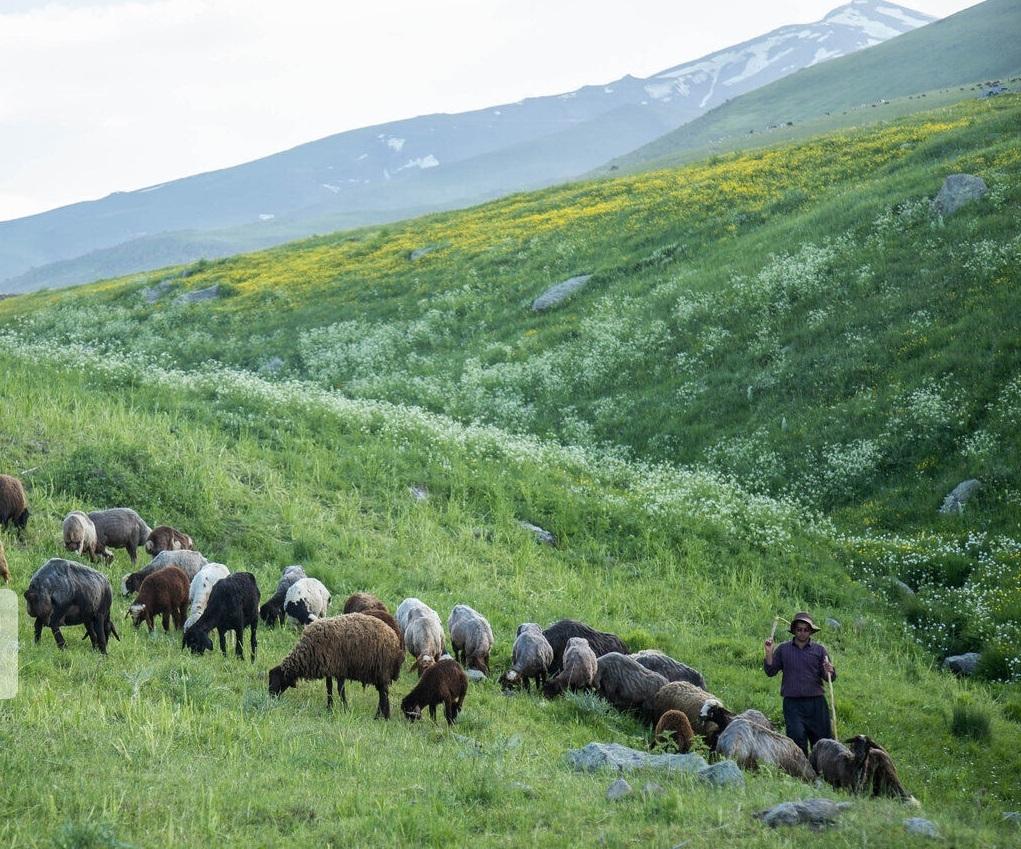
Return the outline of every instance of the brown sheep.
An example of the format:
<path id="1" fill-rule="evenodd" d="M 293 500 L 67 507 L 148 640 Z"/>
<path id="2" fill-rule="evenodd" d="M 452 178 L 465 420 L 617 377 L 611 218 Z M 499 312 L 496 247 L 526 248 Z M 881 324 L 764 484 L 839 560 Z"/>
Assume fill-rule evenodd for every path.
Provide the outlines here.
<path id="1" fill-rule="evenodd" d="M 189 599 L 190 581 L 184 571 L 174 565 L 164 569 L 155 571 L 146 577 L 142 583 L 135 601 L 126 612 L 125 617 L 131 616 L 135 628 L 144 620 L 150 633 L 154 630 L 154 618 L 161 615 L 164 630 L 169 632 L 169 622 L 172 617 L 175 629 L 182 629 L 186 618 Z"/>
<path id="2" fill-rule="evenodd" d="M 756 769 L 762 763 L 770 764 L 797 778 L 809 781 L 816 779 L 816 773 L 802 750 L 793 740 L 759 724 L 759 722 L 741 715 L 734 716 L 728 723 L 721 706 L 711 706 L 705 719 L 718 725 L 725 723 L 717 736 L 715 751 L 720 755 L 731 758 L 743 768 Z"/>
<path id="3" fill-rule="evenodd" d="M 17 478 L 3 473 L 0 477 L 0 526 L 6 528 L 12 523 L 17 530 L 19 538 L 23 537 L 30 514 L 27 502 L 27 497 L 21 481 Z"/>
<path id="4" fill-rule="evenodd" d="M 427 667 L 415 687 L 401 702 L 401 710 L 409 720 L 414 721 L 421 718 L 422 708 L 428 706 L 431 718 L 435 721 L 437 704 L 443 703 L 445 717 L 449 726 L 453 724 L 462 707 L 468 687 L 467 675 L 458 662 L 452 658 L 446 657 Z"/>
<path id="5" fill-rule="evenodd" d="M 162 525 L 151 530 L 145 542 L 145 550 L 154 556 L 166 550 L 194 550 L 193 540 L 190 536 L 170 526 Z"/>
<path id="6" fill-rule="evenodd" d="M 699 734 L 708 735 L 716 729 L 716 725 L 707 721 L 702 709 L 708 704 L 720 704 L 720 700 L 710 693 L 687 681 L 673 681 L 666 684 L 655 696 L 655 715 L 657 719 L 668 710 L 673 709 L 679 710 L 687 716 L 694 731 Z"/>
<path id="7" fill-rule="evenodd" d="M 855 761 L 863 765 L 856 792 L 871 792 L 872 796 L 887 796 L 901 799 L 910 803 L 918 802 L 901 784 L 891 759 L 885 749 L 865 735 L 858 735 L 846 742 Z"/>
<path id="8" fill-rule="evenodd" d="M 351 611 L 354 612 L 360 612 L 364 614 L 378 619 L 386 624 L 393 629 L 398 638 L 402 653 L 405 649 L 404 639 L 396 619 L 386 609 L 374 608 L 368 608 L 361 611 Z"/>
<path id="9" fill-rule="evenodd" d="M 10 578 L 10 573 L 2 540 L 0 540 L 0 577 L 2 577 L 5 584 L 9 582 Z"/>
<path id="10" fill-rule="evenodd" d="M 343 613 L 366 612 L 370 610 L 381 610 L 385 612 L 389 612 L 385 603 L 371 593 L 363 592 L 356 592 L 348 597 L 343 607 Z"/>
<path id="11" fill-rule="evenodd" d="M 650 749 L 660 746 L 673 746 L 680 754 L 689 753 L 694 736 L 690 722 L 683 712 L 672 709 L 665 712 L 658 720 L 650 743 Z"/>
<path id="12" fill-rule="evenodd" d="M 389 720 L 390 708 L 388 691 L 390 683 L 398 679 L 404 655 L 393 629 L 377 618 L 360 613 L 352 613 L 316 620 L 305 628 L 297 644 L 282 662 L 269 671 L 269 693 L 275 696 L 292 687 L 301 679 L 310 680 L 326 679 L 327 707 L 333 708 L 333 679 L 337 678 L 339 696 L 346 707 L 345 680 L 350 679 L 375 686 L 380 696 L 376 715 Z"/>

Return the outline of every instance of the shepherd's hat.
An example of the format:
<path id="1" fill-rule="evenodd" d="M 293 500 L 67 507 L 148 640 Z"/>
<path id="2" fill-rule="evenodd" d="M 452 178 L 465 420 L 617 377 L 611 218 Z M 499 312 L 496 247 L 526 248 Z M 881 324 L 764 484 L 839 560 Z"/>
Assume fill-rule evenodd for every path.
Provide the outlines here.
<path id="1" fill-rule="evenodd" d="M 813 634 L 820 630 L 815 624 L 807 612 L 798 612 L 792 619 L 789 628 L 790 633 L 795 633 L 795 623 L 802 622 L 809 626 Z"/>

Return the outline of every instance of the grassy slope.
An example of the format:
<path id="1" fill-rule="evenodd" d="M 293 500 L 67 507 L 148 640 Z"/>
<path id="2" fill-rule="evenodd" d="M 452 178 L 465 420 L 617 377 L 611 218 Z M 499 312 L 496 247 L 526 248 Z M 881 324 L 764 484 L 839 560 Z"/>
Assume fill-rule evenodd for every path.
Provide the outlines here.
<path id="1" fill-rule="evenodd" d="M 806 606 L 847 623 L 826 639 L 841 670 L 836 706 L 842 732 L 866 731 L 891 745 L 904 781 L 956 846 L 1004 846 L 1015 837 L 999 812 L 1018 807 L 1016 730 L 984 691 L 933 672 L 872 597 L 846 580 L 829 544 L 779 505 L 701 512 L 694 498 L 650 497 L 637 470 L 527 451 L 508 440 L 391 410 L 327 409 L 313 400 L 295 402 L 223 381 L 160 383 L 158 373 L 89 367 L 60 369 L 7 355 L 1 359 L 4 461 L 27 473 L 34 514 L 24 546 L 7 540 L 15 591 L 22 592 L 33 568 L 57 552 L 60 518 L 70 508 L 129 502 L 152 520 L 172 522 L 191 531 L 209 556 L 256 573 L 265 591 L 287 563 L 300 560 L 341 596 L 355 589 L 373 589 L 393 605 L 408 594 L 425 598 L 445 616 L 454 602 L 467 601 L 491 617 L 497 637 L 495 668 L 506 666 L 516 623 L 572 615 L 617 631 L 636 647 L 658 646 L 702 668 L 715 691 L 734 707 L 757 706 L 778 720 L 777 685 L 759 672 L 760 645 L 773 612 Z M 720 794 L 684 778 L 658 778 L 665 795 L 609 806 L 602 797 L 611 777 L 573 774 L 563 763 L 565 749 L 598 739 L 642 746 L 640 727 L 590 701 L 547 703 L 530 696 L 503 697 L 492 682 L 474 687 L 454 734 L 426 723 L 373 722 L 374 696 L 351 687 L 352 709 L 326 715 L 322 685 L 304 684 L 274 702 L 265 693 L 266 672 L 293 644 L 293 633 L 261 631 L 258 663 L 183 655 L 176 638 L 131 631 L 102 659 L 71 636 L 68 651 L 58 654 L 49 635 L 32 646 L 29 621 L 21 621 L 21 692 L 0 707 L 4 781 L 0 838 L 9 846 L 116 846 L 284 845 L 311 840 L 320 845 L 509 845 L 656 844 L 782 846 L 790 836 L 759 827 L 748 814 L 783 799 L 834 794 L 770 774 L 749 777 L 745 789 Z M 902 846 L 905 809 L 893 802 L 858 802 L 826 838 L 830 846 Z M 962 698 L 993 717 L 993 741 L 979 744 L 950 734 L 946 716 Z M 516 523 L 523 516 L 558 532 L 559 548 L 539 547 Z M 416 503 L 406 492 L 409 481 L 429 486 L 430 500 Z M 129 564 L 121 552 L 109 572 L 114 581 Z M 394 702 L 412 685 L 407 674 L 395 687 Z"/>

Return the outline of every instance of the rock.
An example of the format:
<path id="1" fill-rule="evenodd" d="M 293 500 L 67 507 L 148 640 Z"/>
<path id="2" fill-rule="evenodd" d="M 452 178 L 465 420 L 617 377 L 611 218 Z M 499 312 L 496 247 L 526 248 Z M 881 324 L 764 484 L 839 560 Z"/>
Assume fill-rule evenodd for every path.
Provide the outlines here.
<path id="1" fill-rule="evenodd" d="M 735 761 L 727 759 L 717 762 L 700 770 L 698 774 L 699 779 L 709 784 L 717 787 L 736 786 L 744 786 L 745 780 L 742 772 Z"/>
<path id="2" fill-rule="evenodd" d="M 1013 811 L 1003 813 L 1003 820 L 1007 822 L 1011 822 L 1021 828 L 1021 812 Z"/>
<path id="3" fill-rule="evenodd" d="M 146 303 L 152 304 L 157 301 L 171 289 L 171 284 L 166 281 L 161 281 L 153 286 L 142 289 L 141 294 Z"/>
<path id="4" fill-rule="evenodd" d="M 1008 89 L 1004 86 L 1000 84 L 992 84 L 984 89 L 979 97 L 986 98 L 993 97 L 1002 94 L 1007 93 Z"/>
<path id="5" fill-rule="evenodd" d="M 552 286 L 532 302 L 531 309 L 536 312 L 541 312 L 560 304 L 576 291 L 583 287 L 590 280 L 592 275 L 580 275 Z"/>
<path id="6" fill-rule="evenodd" d="M 555 535 L 537 526 L 519 519 L 519 525 L 532 533 L 535 537 L 537 541 L 555 547 L 557 543 Z"/>
<path id="7" fill-rule="evenodd" d="M 932 838 L 940 838 L 940 834 L 937 826 L 932 821 L 922 818 L 915 817 L 904 820 L 904 826 L 909 833 L 915 834 Z"/>
<path id="8" fill-rule="evenodd" d="M 890 584 L 896 594 L 903 598 L 908 598 L 913 597 L 916 595 L 914 590 L 908 585 L 899 579 L 891 578 Z"/>
<path id="9" fill-rule="evenodd" d="M 950 671 L 959 676 L 970 676 L 976 671 L 981 655 L 974 652 L 969 652 L 964 654 L 955 656 L 950 656 L 944 659 L 942 667 Z"/>
<path id="10" fill-rule="evenodd" d="M 535 795 L 534 789 L 528 784 L 518 781 L 512 781 L 509 786 L 512 789 L 519 792 L 528 797 L 531 797 Z"/>
<path id="11" fill-rule="evenodd" d="M 937 196 L 932 203 L 932 208 L 935 213 L 947 218 L 952 215 L 965 205 L 984 196 L 988 191 L 987 185 L 981 177 L 965 174 L 952 174 L 947 177 Z"/>
<path id="12" fill-rule="evenodd" d="M 696 773 L 708 765 L 701 756 L 693 754 L 651 754 L 618 744 L 606 744 L 594 742 L 580 749 L 568 750 L 566 756 L 570 766 L 577 771 L 593 771 L 605 768 L 627 771 L 639 769 L 650 769 L 666 772 L 681 772 Z"/>
<path id="13" fill-rule="evenodd" d="M 828 799 L 818 798 L 782 803 L 768 810 L 753 814 L 753 816 L 771 827 L 806 824 L 814 828 L 820 828 L 833 824 L 840 813 L 850 807 L 851 803 L 836 803 Z"/>
<path id="14" fill-rule="evenodd" d="M 633 789 L 629 783 L 622 778 L 618 779 L 608 788 L 606 796 L 607 800 L 614 801 L 627 797 L 633 793 Z"/>
<path id="15" fill-rule="evenodd" d="M 981 486 L 981 482 L 975 479 L 970 479 L 961 483 L 945 498 L 943 503 L 939 510 L 941 514 L 963 513 L 965 503 Z"/>
<path id="16" fill-rule="evenodd" d="M 278 373 L 284 366 L 284 361 L 280 356 L 275 356 L 270 359 L 261 365 L 259 369 L 260 373 L 268 374 L 272 375 Z"/>
<path id="17" fill-rule="evenodd" d="M 471 682 L 476 683 L 487 680 L 487 676 L 479 670 L 473 669 L 468 669 L 466 672 L 467 677 Z"/>
<path id="18" fill-rule="evenodd" d="M 438 245 L 432 245 L 414 250 L 409 254 L 409 260 L 413 262 L 418 260 L 432 252 L 437 250 L 442 246 Z"/>
<path id="19" fill-rule="evenodd" d="M 213 286 L 183 294 L 176 299 L 174 303 L 192 303 L 215 299 L 219 297 L 221 293 L 219 284 L 214 284 Z"/>
<path id="20" fill-rule="evenodd" d="M 833 618 L 827 618 L 825 621 L 826 626 L 831 630 L 836 631 L 841 629 L 842 625 L 840 621 Z"/>
<path id="21" fill-rule="evenodd" d="M 412 485 L 407 488 L 410 494 L 416 501 L 423 501 L 428 499 L 429 495 L 427 488 L 423 485 Z"/>
<path id="22" fill-rule="evenodd" d="M 642 795 L 647 798 L 663 795 L 665 791 L 661 785 L 655 782 L 646 782 L 642 790 Z"/>

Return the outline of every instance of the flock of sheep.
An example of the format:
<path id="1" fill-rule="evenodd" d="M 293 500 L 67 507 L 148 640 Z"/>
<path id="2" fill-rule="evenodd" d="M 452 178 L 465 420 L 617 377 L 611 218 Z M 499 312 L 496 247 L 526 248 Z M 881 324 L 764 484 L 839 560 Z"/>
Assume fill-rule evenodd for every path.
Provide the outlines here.
<path id="1" fill-rule="evenodd" d="M 303 680 L 326 680 L 327 707 L 333 707 L 333 683 L 346 706 L 345 684 L 349 679 L 378 689 L 377 716 L 390 717 L 389 685 L 398 678 L 407 652 L 420 679 L 401 703 L 402 714 L 414 721 L 427 706 L 434 720 L 440 703 L 451 725 L 464 704 L 469 678 L 489 677 L 494 635 L 487 618 L 467 605 L 455 605 L 446 623 L 453 657 L 446 653 L 446 635 L 438 613 L 416 597 L 403 600 L 392 616 L 384 603 L 370 593 L 356 592 L 345 601 L 342 615 L 327 616 L 331 592 L 300 566 L 286 567 L 271 597 L 263 605 L 254 575 L 205 560 L 189 536 L 167 525 L 151 529 L 133 509 L 117 508 L 89 513 L 71 512 L 63 522 L 64 548 L 91 559 L 113 560 L 112 548 L 125 548 L 135 566 L 139 547 L 153 555 L 152 562 L 122 579 L 123 594 L 137 593 L 125 616 L 153 630 L 157 619 L 182 631 L 182 646 L 197 654 L 213 650 L 211 631 L 218 631 L 220 651 L 227 655 L 226 634 L 234 631 L 236 656 L 243 657 L 243 634 L 250 628 L 250 658 L 255 661 L 259 620 L 270 627 L 287 622 L 302 630 L 295 647 L 269 674 L 269 692 L 276 696 Z M 701 672 L 654 649 L 631 653 L 619 637 L 566 618 L 543 630 L 534 622 L 518 626 L 509 667 L 498 679 L 504 690 L 534 685 L 549 699 L 568 691 L 594 690 L 617 709 L 636 715 L 653 729 L 651 744 L 688 752 L 696 734 L 703 736 L 710 750 L 748 769 L 767 763 L 807 782 L 820 776 L 837 788 L 910 800 L 886 751 L 863 734 L 844 744 L 831 739 L 819 742 L 809 757 L 756 709 L 733 714 L 708 690 Z M 85 564 L 53 557 L 34 573 L 24 594 L 38 644 L 43 627 L 50 627 L 59 648 L 65 647 L 60 627 L 83 624 L 94 648 L 105 654 L 110 636 L 120 639 L 111 616 L 112 588 L 106 576 Z M 2 500 L 16 479 L 0 475 L 0 521 L 23 528 L 29 514 L 23 499 L 17 512 Z M 0 574 L 8 578 L 0 544 Z"/>

